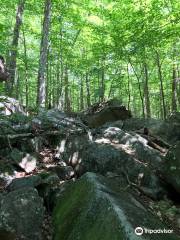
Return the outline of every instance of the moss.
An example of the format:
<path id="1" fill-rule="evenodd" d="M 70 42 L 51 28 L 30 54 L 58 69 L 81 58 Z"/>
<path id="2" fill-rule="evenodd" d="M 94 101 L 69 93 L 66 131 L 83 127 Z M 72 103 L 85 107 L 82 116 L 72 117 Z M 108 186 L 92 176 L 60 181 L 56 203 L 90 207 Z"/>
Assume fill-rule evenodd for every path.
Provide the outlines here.
<path id="1" fill-rule="evenodd" d="M 88 197 L 88 193 L 87 191 L 88 187 L 83 181 L 83 184 L 76 184 L 76 185 L 75 189 L 73 184 L 67 187 L 66 192 L 66 193 L 60 200 L 54 211 L 54 219 L 53 219 L 56 230 L 56 234 L 55 239 L 67 239 L 71 229 L 72 229 L 75 224 L 77 218 L 81 211 L 81 206 L 83 205 L 84 206 L 86 201 Z M 70 199 L 69 196 L 73 196 Z M 68 193 L 71 192 L 71 194 Z"/>
<path id="2" fill-rule="evenodd" d="M 117 217 L 111 209 L 107 199 L 102 199 L 96 190 L 97 187 L 92 185 L 85 180 L 80 182 L 70 185 L 65 194 L 60 200 L 54 211 L 53 218 L 55 229 L 55 233 L 54 240 L 82 239 L 83 240 L 101 240 L 99 239 L 107 240 L 112 239 L 113 235 L 113 240 L 120 239 L 122 229 L 119 228 L 119 224 L 117 220 Z M 111 226 L 113 227 L 106 227 Z M 71 196 L 71 198 L 68 197 Z"/>

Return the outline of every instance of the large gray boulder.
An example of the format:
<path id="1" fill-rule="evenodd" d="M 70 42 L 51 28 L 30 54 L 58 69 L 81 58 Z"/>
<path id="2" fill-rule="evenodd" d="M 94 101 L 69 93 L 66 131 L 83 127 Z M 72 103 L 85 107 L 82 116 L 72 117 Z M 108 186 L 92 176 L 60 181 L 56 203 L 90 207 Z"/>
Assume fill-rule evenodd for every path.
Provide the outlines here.
<path id="1" fill-rule="evenodd" d="M 176 145 L 171 148 L 170 149 L 167 154 L 165 159 L 164 168 L 164 176 L 168 183 L 172 185 L 176 191 L 180 193 L 180 143 L 179 141 Z"/>
<path id="2" fill-rule="evenodd" d="M 54 183 L 54 185 L 59 183 L 60 180 L 57 174 L 53 172 L 49 172 L 45 171 L 35 175 L 33 175 L 25 177 L 17 178 L 13 179 L 9 185 L 8 185 L 6 189 L 9 191 L 13 191 L 19 189 L 26 188 L 30 188 L 28 187 L 34 188 L 41 189 L 42 186 L 47 186 L 51 187 Z"/>
<path id="3" fill-rule="evenodd" d="M 4 239 L 8 239 L 8 235 L 15 235 L 17 239 L 32 240 L 41 240 L 41 229 L 43 221 L 44 213 L 43 201 L 38 195 L 37 189 L 29 188 L 22 188 L 11 192 L 1 197 L 0 206 L 0 235 L 4 233 Z"/>
<path id="4" fill-rule="evenodd" d="M 13 149 L 12 150 L 9 156 L 9 157 L 14 163 L 15 164 L 19 166 L 20 167 L 25 170 L 25 172 L 29 173 L 33 171 L 36 167 L 37 161 L 37 157 L 33 154 L 28 153 L 19 151 L 19 150 L 15 148 Z"/>
<path id="5" fill-rule="evenodd" d="M 0 96 L 0 115 L 3 115 L 8 116 L 13 114 L 14 113 L 19 113 L 23 115 L 26 115 L 26 111 L 25 113 L 24 108 L 19 102 L 19 101 L 13 98 L 12 98 L 5 96 Z"/>
<path id="6" fill-rule="evenodd" d="M 178 112 L 171 114 L 169 118 L 167 120 L 153 119 L 147 119 L 133 118 L 125 120 L 123 125 L 123 129 L 127 131 L 134 131 L 139 130 L 144 128 L 148 128 L 150 133 L 161 138 L 171 144 L 173 144 L 177 141 L 180 140 L 180 113 Z"/>
<path id="7" fill-rule="evenodd" d="M 92 142 L 87 140 L 81 136 L 77 136 L 66 141 L 65 146 L 62 151 L 62 159 L 67 162 L 67 164 L 73 166 L 77 175 L 81 175 L 86 172 L 96 172 L 105 175 L 109 172 L 114 172 L 120 175 L 128 181 L 137 185 L 143 193 L 154 199 L 161 199 L 167 193 L 163 183 L 157 175 L 157 171 L 162 164 L 163 159 L 161 157 L 160 153 L 147 145 L 147 140 L 136 134 L 132 135 L 123 131 L 118 128 L 103 128 L 98 130 L 98 134 L 94 138 Z"/>
<path id="8" fill-rule="evenodd" d="M 96 103 L 89 108 L 84 112 L 82 114 L 81 118 L 89 127 L 94 128 L 101 126 L 109 122 L 113 122 L 115 121 L 128 119 L 132 116 L 130 111 L 126 109 L 126 107 L 122 105 L 122 103 L 118 100 L 116 99 L 112 99 L 105 102 L 97 103 Z"/>
<path id="9" fill-rule="evenodd" d="M 105 178 L 93 173 L 87 173 L 76 182 L 69 185 L 59 199 L 53 213 L 54 235 L 54 240 L 97 240 L 101 239 L 108 240 L 112 239 L 115 240 L 135 240 L 144 239 L 148 240 L 153 239 L 164 240 L 165 238 L 169 240 L 176 240 L 179 238 L 173 234 L 158 234 L 158 239 L 156 234 L 143 234 L 139 236 L 135 234 L 135 228 L 140 227 L 148 229 L 168 229 L 168 227 L 164 224 L 136 199 L 131 194 L 120 189 L 120 187 L 116 185 L 114 181 L 105 179 Z"/>

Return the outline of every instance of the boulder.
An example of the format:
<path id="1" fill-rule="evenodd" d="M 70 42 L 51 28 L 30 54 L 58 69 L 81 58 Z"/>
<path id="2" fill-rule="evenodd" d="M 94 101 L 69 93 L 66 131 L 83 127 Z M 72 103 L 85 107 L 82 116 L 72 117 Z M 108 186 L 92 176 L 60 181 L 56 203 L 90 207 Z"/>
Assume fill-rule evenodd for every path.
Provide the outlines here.
<path id="1" fill-rule="evenodd" d="M 0 96 L 0 114 L 3 115 L 8 116 L 13 114 L 14 113 L 19 113 L 23 115 L 27 115 L 24 110 L 24 108 L 16 99 L 5 96 Z"/>
<path id="2" fill-rule="evenodd" d="M 60 128 L 61 132 L 68 130 L 81 131 L 86 129 L 86 127 L 78 117 L 78 119 L 73 116 L 74 115 L 64 113 L 56 109 L 52 109 L 48 110 L 49 111 L 42 109 L 36 117 L 32 119 L 32 128 L 39 129 L 48 129 L 49 131 L 49 128 L 59 130 Z"/>
<path id="3" fill-rule="evenodd" d="M 57 166 L 52 166 L 48 168 L 48 171 L 56 173 L 59 178 L 59 179 L 63 180 L 67 180 L 71 179 L 74 175 L 74 171 L 72 167 L 70 166 L 63 166 L 55 165 Z"/>
<path id="4" fill-rule="evenodd" d="M 101 126 L 106 123 L 120 120 L 124 120 L 130 118 L 131 118 L 131 112 L 117 100 L 113 99 L 102 103 L 99 103 L 95 104 L 89 108 L 86 112 L 83 113 L 82 118 L 85 123 L 91 128 L 95 128 Z"/>
<path id="5" fill-rule="evenodd" d="M 168 183 L 172 185 L 175 190 L 179 193 L 180 193 L 180 143 L 179 141 L 176 145 L 170 148 L 166 156 L 165 161 L 163 165 L 164 173 L 164 177 Z"/>
<path id="6" fill-rule="evenodd" d="M 95 172 L 104 175 L 108 172 L 114 172 L 121 175 L 126 180 L 136 184 L 141 190 L 145 194 L 154 199 L 161 199 L 166 193 L 166 189 L 163 182 L 160 179 L 157 174 L 157 170 L 161 168 L 163 160 L 161 157 L 160 153 L 147 145 L 147 140 L 136 134 L 132 135 L 123 131 L 118 128 L 103 128 L 98 130 L 98 134 L 94 137 L 93 142 L 85 140 L 82 136 L 75 136 L 74 139 L 70 139 L 66 142 L 63 153 L 62 151 L 62 158 L 69 165 L 73 166 L 77 175 L 81 176 L 84 172 Z"/>
<path id="7" fill-rule="evenodd" d="M 123 126 L 123 130 L 130 131 L 136 131 L 144 128 L 148 128 L 150 134 L 156 136 L 157 136 L 168 142 L 169 144 L 173 144 L 177 141 L 180 140 L 180 122 L 179 118 L 180 113 L 173 113 L 167 120 L 153 119 L 145 119 L 133 118 L 125 120 Z"/>
<path id="8" fill-rule="evenodd" d="M 31 176 L 27 177 L 17 178 L 13 179 L 11 183 L 8 185 L 7 190 L 9 191 L 13 191 L 18 189 L 31 187 L 34 188 L 38 186 L 40 183 L 41 185 L 42 180 L 40 176 L 38 175 L 34 175 L 36 176 Z"/>
<path id="9" fill-rule="evenodd" d="M 171 144 L 177 143 L 175 142 L 180 141 L 180 112 L 176 112 L 172 113 L 167 121 L 168 125 L 168 128 L 166 129 L 167 135 L 167 141 L 169 140 Z"/>
<path id="10" fill-rule="evenodd" d="M 9 156 L 12 161 L 14 161 L 14 164 L 18 165 L 20 167 L 26 171 L 28 173 L 32 172 L 36 167 L 37 159 L 35 155 L 33 154 L 22 152 L 15 148 L 13 148 Z"/>
<path id="11" fill-rule="evenodd" d="M 43 186 L 49 186 L 53 184 L 55 184 L 59 182 L 59 178 L 56 173 L 46 172 L 42 172 L 37 175 L 34 175 L 26 177 L 17 178 L 13 179 L 11 183 L 8 185 L 7 189 L 8 191 L 12 191 L 23 188 L 27 188 L 30 187 L 39 189 Z"/>
<path id="12" fill-rule="evenodd" d="M 4 233 L 4 238 L 9 240 L 8 235 L 12 235 L 12 240 L 14 235 L 16 236 L 16 239 L 33 240 L 41 240 L 41 229 L 43 221 L 44 212 L 43 201 L 38 195 L 37 190 L 27 187 L 29 188 L 24 188 L 16 190 L 6 194 L 1 198 L 0 205 L 0 236 Z"/>
<path id="13" fill-rule="evenodd" d="M 57 204 L 53 212 L 54 240 L 97 240 L 101 239 L 108 240 L 112 239 L 117 240 L 123 239 L 134 240 L 144 239 L 149 240 L 157 239 L 157 234 L 146 234 L 145 232 L 141 236 L 135 235 L 135 229 L 140 226 L 143 230 L 148 229 L 168 229 L 168 227 L 164 224 L 136 199 L 131 194 L 120 189 L 120 187 L 112 180 L 108 180 L 101 176 L 91 173 L 87 173 L 76 182 L 69 185 L 58 200 Z M 158 240 L 164 240 L 166 236 L 168 240 L 175 240 L 179 237 L 172 233 L 168 233 L 166 234 L 158 234 Z"/>

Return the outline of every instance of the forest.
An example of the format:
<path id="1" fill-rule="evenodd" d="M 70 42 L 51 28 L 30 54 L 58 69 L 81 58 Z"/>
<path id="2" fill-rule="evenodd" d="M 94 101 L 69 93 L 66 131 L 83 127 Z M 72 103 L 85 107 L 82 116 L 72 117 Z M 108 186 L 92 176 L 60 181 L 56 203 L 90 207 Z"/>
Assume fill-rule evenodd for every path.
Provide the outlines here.
<path id="1" fill-rule="evenodd" d="M 11 74 L 9 83 L 1 86 L 1 93 L 17 98 L 29 109 L 39 106 L 54 107 L 68 111 L 80 111 L 96 102 L 115 97 L 121 100 L 136 116 L 143 117 L 166 118 L 171 112 L 179 110 L 180 96 L 179 35 L 179 11 L 180 5 L 178 0 L 150 0 L 92 1 L 85 0 L 79 1 L 44 1 L 8 1 L 2 0 L 0 13 L 1 19 L 0 29 L 1 33 L 0 44 L 1 54 L 6 58 L 8 67 Z"/>
<path id="2" fill-rule="evenodd" d="M 174 0 L 11 0 L 0 0 L 0 240 L 140 240 L 180 240 L 180 0 Z"/>

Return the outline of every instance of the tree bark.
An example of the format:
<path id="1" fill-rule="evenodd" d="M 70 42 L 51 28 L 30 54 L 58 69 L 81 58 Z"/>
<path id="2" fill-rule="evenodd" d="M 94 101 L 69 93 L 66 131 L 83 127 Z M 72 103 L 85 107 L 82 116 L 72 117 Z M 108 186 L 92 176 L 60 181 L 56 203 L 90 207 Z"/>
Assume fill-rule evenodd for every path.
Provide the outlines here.
<path id="1" fill-rule="evenodd" d="M 10 75 L 10 78 L 8 82 L 7 80 L 7 90 L 10 96 L 14 95 L 13 94 L 13 89 L 15 80 L 16 70 L 17 55 L 18 49 L 18 45 L 20 32 L 20 28 L 22 24 L 22 18 L 24 10 L 25 2 L 25 0 L 20 0 L 17 9 L 16 16 L 16 20 L 13 32 L 13 37 L 11 45 L 11 48 L 9 54 L 8 67 Z"/>
<path id="2" fill-rule="evenodd" d="M 44 18 L 42 34 L 40 50 L 39 68 L 38 73 L 38 84 L 37 101 L 37 105 L 40 107 L 45 107 L 46 97 L 46 82 L 45 75 L 47 67 L 47 55 L 48 51 L 49 33 L 50 26 L 51 12 L 51 0 L 46 0 L 45 3 L 44 14 Z"/>
<path id="3" fill-rule="evenodd" d="M 131 94 L 130 89 L 130 77 L 128 64 L 127 63 L 127 68 L 128 82 L 128 110 L 130 110 Z"/>
<path id="4" fill-rule="evenodd" d="M 145 61 L 144 66 L 144 73 L 145 77 L 144 88 L 144 96 L 145 108 L 146 118 L 150 118 L 151 116 L 150 102 L 149 93 L 149 88 L 148 84 L 149 80 L 148 71 L 147 64 Z"/>
<path id="5" fill-rule="evenodd" d="M 24 58 L 25 74 L 25 86 L 26 102 L 26 109 L 28 106 L 28 101 L 29 103 L 28 98 L 29 91 L 28 80 L 28 66 L 27 51 L 26 41 L 24 29 L 23 27 L 23 38 L 24 54 Z"/>
<path id="6" fill-rule="evenodd" d="M 83 76 L 81 76 L 80 85 L 80 110 L 83 110 L 84 108 L 84 87 L 83 80 Z"/>
<path id="7" fill-rule="evenodd" d="M 90 93 L 90 86 L 88 72 L 86 72 L 86 77 L 85 75 L 86 81 L 86 86 L 87 100 L 87 105 L 89 108 L 91 104 Z"/>
<path id="8" fill-rule="evenodd" d="M 180 107 L 180 72 L 179 65 L 177 65 L 177 92 L 178 104 Z"/>
<path id="9" fill-rule="evenodd" d="M 130 58 L 129 57 L 129 62 L 137 79 L 138 83 L 139 94 L 140 96 L 141 101 L 142 109 L 143 118 L 145 118 L 145 111 L 144 104 L 144 100 L 141 88 L 140 82 L 140 78 L 135 69 L 134 65 L 132 63 Z"/>
<path id="10" fill-rule="evenodd" d="M 177 111 L 177 71 L 176 66 L 177 65 L 173 64 L 173 69 L 172 84 L 172 111 Z"/>
<path id="11" fill-rule="evenodd" d="M 100 91 L 100 99 L 103 103 L 104 99 L 105 91 L 105 75 L 104 62 L 104 58 L 102 59 L 101 68 L 101 76 L 100 81 L 101 79 L 100 86 L 101 84 Z"/>
<path id="12" fill-rule="evenodd" d="M 65 91 L 64 107 L 65 105 L 64 110 L 67 112 L 71 112 L 71 106 L 69 94 L 69 83 L 68 70 L 66 65 L 65 70 L 64 77 Z"/>
<path id="13" fill-rule="evenodd" d="M 163 81 L 162 72 L 160 60 L 159 54 L 156 50 L 156 59 L 158 71 L 159 78 L 160 84 L 160 92 L 161 98 L 163 109 L 163 118 L 166 119 L 166 109 L 165 98 L 164 94 Z"/>
<path id="14" fill-rule="evenodd" d="M 58 55 L 57 72 L 57 103 L 56 103 L 58 108 L 61 108 L 62 107 L 60 103 L 61 101 L 63 85 L 63 74 L 64 76 L 63 71 L 63 49 L 62 45 L 63 39 L 63 31 L 62 27 L 60 27 L 59 38 L 59 48 Z"/>

